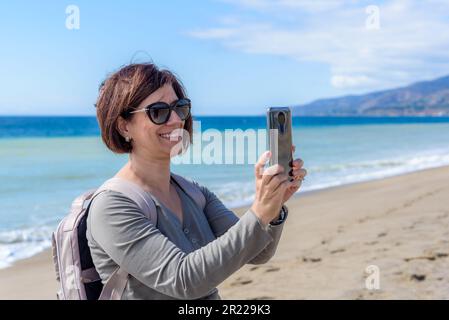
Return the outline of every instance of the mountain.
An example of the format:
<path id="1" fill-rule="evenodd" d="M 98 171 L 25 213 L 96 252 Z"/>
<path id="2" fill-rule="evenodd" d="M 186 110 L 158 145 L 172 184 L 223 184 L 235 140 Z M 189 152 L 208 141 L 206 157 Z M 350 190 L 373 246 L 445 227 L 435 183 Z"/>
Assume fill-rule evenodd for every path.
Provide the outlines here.
<path id="1" fill-rule="evenodd" d="M 304 105 L 300 105 L 292 107 L 292 115 L 328 116 L 449 116 L 449 76 L 445 76 L 434 80 L 428 81 L 418 82 L 405 87 L 380 91 L 361 95 L 350 95 L 337 98 L 321 99 Z"/>

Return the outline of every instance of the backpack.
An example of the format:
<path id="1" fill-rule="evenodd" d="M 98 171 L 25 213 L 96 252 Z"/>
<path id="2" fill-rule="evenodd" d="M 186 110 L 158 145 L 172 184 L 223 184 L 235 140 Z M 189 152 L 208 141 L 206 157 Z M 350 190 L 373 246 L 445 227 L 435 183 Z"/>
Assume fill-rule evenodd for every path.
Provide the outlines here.
<path id="1" fill-rule="evenodd" d="M 92 201 L 97 195 L 107 190 L 118 191 L 135 202 L 150 221 L 157 227 L 157 212 L 155 203 L 150 193 L 146 192 L 138 185 L 130 181 L 115 177 L 108 180 L 97 189 L 88 190 L 73 200 L 69 214 L 62 219 L 52 236 L 53 261 L 55 266 L 56 277 L 59 287 L 57 294 L 57 300 L 120 300 L 128 280 L 128 273 L 119 267 L 113 272 L 108 280 L 103 285 L 99 275 L 95 268 L 86 236 L 88 212 Z M 171 173 L 172 179 L 200 208 L 204 209 L 206 200 L 198 185 L 178 175 Z"/>

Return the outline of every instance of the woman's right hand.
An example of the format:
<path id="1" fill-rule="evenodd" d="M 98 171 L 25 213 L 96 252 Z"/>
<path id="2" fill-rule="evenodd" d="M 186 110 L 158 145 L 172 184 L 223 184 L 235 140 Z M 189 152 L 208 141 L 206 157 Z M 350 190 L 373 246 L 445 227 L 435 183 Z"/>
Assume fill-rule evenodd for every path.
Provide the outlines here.
<path id="1" fill-rule="evenodd" d="M 255 199 L 251 207 L 251 209 L 265 226 L 278 217 L 281 209 L 284 195 L 290 184 L 287 174 L 283 174 L 284 168 L 277 164 L 265 169 L 264 166 L 271 156 L 270 152 L 266 151 L 259 159 L 255 166 L 256 190 Z"/>

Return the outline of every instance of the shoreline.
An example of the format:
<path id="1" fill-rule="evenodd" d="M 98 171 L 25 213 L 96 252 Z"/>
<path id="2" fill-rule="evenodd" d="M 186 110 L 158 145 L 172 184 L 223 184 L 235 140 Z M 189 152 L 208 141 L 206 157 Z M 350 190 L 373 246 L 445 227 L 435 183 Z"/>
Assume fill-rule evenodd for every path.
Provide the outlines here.
<path id="1" fill-rule="evenodd" d="M 350 182 L 342 184 L 337 185 L 333 185 L 315 189 L 302 191 L 292 196 L 292 200 L 293 199 L 304 196 L 315 194 L 320 192 L 342 188 L 348 186 L 358 186 L 356 185 L 372 182 L 395 177 L 398 177 L 412 173 L 441 168 L 449 167 L 449 165 L 442 165 L 434 167 L 420 169 L 413 171 L 399 173 L 382 177 L 375 178 L 358 181 Z M 42 254 L 47 255 L 46 251 L 51 251 L 51 246 L 50 246 L 26 258 L 19 259 L 14 261 L 10 264 L 2 267 L 0 267 L 0 272 L 3 270 L 14 267 L 18 263 L 31 259 Z M 230 209 L 238 213 L 243 212 L 250 207 L 252 202 L 248 201 L 235 206 L 226 206 Z"/>
<path id="2" fill-rule="evenodd" d="M 449 165 L 362 182 L 358 182 L 302 192 L 294 196 L 287 204 L 291 212 L 275 257 L 265 265 L 257 266 L 246 265 L 219 286 L 222 299 L 256 299 L 263 298 L 286 299 L 321 298 L 359 299 L 382 298 L 446 298 L 449 291 L 443 280 L 449 281 L 449 272 L 443 269 L 449 260 L 449 250 L 444 249 L 449 241 L 449 232 L 445 232 L 444 226 L 449 225 L 449 170 Z M 57 285 L 50 248 L 42 252 L 0 270 L 0 299 L 54 299 Z M 367 292 L 363 287 L 365 266 L 377 263 L 383 275 L 381 283 L 386 283 L 388 289 Z M 245 206 L 233 210 L 240 215 L 249 207 Z M 413 275 L 420 279 L 424 273 L 427 280 L 415 280 Z M 421 228 L 416 236 L 409 232 Z M 412 265 L 412 271 L 407 269 Z"/>

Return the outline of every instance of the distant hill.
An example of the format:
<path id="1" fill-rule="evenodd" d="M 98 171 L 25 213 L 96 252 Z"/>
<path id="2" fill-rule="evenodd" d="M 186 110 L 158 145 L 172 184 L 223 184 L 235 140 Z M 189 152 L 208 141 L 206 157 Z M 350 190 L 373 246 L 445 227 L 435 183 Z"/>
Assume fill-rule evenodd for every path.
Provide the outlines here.
<path id="1" fill-rule="evenodd" d="M 349 95 L 338 98 L 322 99 L 314 101 L 308 104 L 291 107 L 294 115 L 327 116 L 449 116 L 449 76 L 445 76 L 434 80 L 428 81 L 418 82 L 405 87 L 381 91 L 360 95 Z"/>

